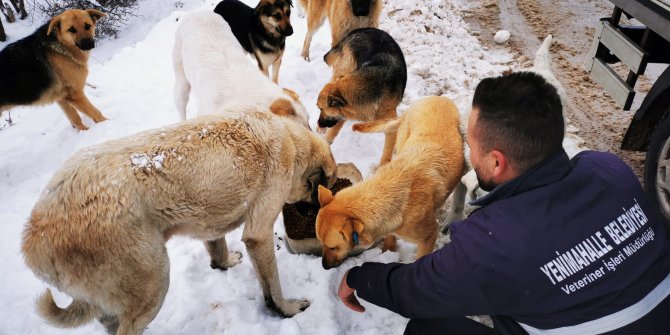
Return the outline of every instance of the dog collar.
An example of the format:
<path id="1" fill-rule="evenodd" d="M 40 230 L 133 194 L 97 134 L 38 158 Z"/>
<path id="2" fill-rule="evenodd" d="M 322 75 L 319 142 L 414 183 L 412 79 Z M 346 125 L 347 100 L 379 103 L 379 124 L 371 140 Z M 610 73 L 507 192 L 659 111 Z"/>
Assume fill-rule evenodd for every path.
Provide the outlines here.
<path id="1" fill-rule="evenodd" d="M 357 246 L 359 243 L 358 234 L 357 232 L 353 232 L 352 236 L 353 240 L 354 246 Z"/>

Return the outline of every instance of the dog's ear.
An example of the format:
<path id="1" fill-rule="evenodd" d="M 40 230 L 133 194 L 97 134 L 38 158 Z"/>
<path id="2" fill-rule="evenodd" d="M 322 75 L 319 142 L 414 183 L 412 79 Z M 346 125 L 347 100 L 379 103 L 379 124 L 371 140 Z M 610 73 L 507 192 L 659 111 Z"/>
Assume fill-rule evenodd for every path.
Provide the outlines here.
<path id="1" fill-rule="evenodd" d="M 267 2 L 268 1 L 263 1 L 261 0 L 258 4 L 254 9 L 254 14 L 255 16 L 259 16 L 262 14 L 269 16 L 270 12 L 269 13 L 268 8 L 272 5 Z"/>
<path id="2" fill-rule="evenodd" d="M 350 220 L 352 223 L 352 227 L 353 229 L 351 239 L 355 247 L 359 244 L 368 245 L 372 243 L 373 241 L 371 237 L 365 230 L 365 226 L 362 221 L 356 218 L 351 217 Z"/>
<path id="3" fill-rule="evenodd" d="M 281 98 L 274 101 L 269 108 L 272 113 L 279 116 L 289 116 L 296 115 L 296 112 L 291 102 L 286 99 L 282 98 Z"/>
<path id="4" fill-rule="evenodd" d="M 328 95 L 327 99 L 327 103 L 328 107 L 335 108 L 340 108 L 346 106 L 347 104 L 346 100 L 339 89 L 333 91 Z"/>
<path id="5" fill-rule="evenodd" d="M 334 197 L 333 196 L 332 192 L 327 188 L 321 185 L 319 185 L 318 190 L 318 198 L 321 208 L 325 207 L 326 206 L 331 203 Z"/>
<path id="6" fill-rule="evenodd" d="M 47 32 L 47 36 L 50 36 L 52 33 L 53 32 L 57 30 L 60 30 L 61 21 L 61 17 L 59 16 L 55 16 L 57 17 L 52 18 L 48 27 Z"/>
<path id="7" fill-rule="evenodd" d="M 108 15 L 98 10 L 92 9 L 86 9 L 86 11 L 89 15 L 93 21 L 93 23 L 96 23 L 99 19 L 107 16 Z"/>

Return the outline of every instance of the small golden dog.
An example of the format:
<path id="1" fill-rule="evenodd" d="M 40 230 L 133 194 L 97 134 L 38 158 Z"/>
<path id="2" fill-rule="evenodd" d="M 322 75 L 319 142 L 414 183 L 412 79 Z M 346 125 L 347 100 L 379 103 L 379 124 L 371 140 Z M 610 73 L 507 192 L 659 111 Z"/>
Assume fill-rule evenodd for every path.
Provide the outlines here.
<path id="1" fill-rule="evenodd" d="M 77 110 L 91 118 L 96 123 L 106 120 L 99 110 L 91 104 L 84 92 L 88 70 L 87 64 L 90 51 L 95 45 L 94 39 L 96 22 L 107 15 L 95 9 L 80 10 L 72 8 L 55 17 L 25 38 L 9 45 L 0 52 L 0 115 L 4 111 L 20 105 L 42 105 L 57 102 L 68 118 L 72 126 L 80 130 L 89 129 L 82 122 Z"/>
<path id="2" fill-rule="evenodd" d="M 352 31 L 361 28 L 366 28 L 370 27 L 377 28 L 379 24 L 379 18 L 383 7 L 382 0 L 299 0 L 300 5 L 306 10 L 307 14 L 308 31 L 305 38 L 302 52 L 301 54 L 304 59 L 309 61 L 309 53 L 312 37 L 321 26 L 327 15 L 331 28 L 332 40 L 331 47 L 335 46 L 347 35 Z"/>
<path id="3" fill-rule="evenodd" d="M 321 207 L 316 220 L 317 238 L 324 244 L 322 263 L 325 270 L 337 266 L 348 257 L 351 250 L 358 246 L 369 247 L 380 237 L 387 235 L 384 250 L 395 248 L 395 235 L 418 245 L 417 259 L 432 252 L 438 235 L 438 225 L 436 221 L 436 210 L 440 208 L 459 182 L 464 172 L 463 142 L 459 127 L 459 111 L 450 99 L 442 97 L 427 97 L 413 104 L 400 118 L 391 121 L 353 125 L 355 130 L 365 132 L 379 132 L 396 133 L 395 151 L 396 155 L 390 162 L 379 167 L 374 175 L 359 183 L 338 192 L 334 197 L 326 187 L 319 187 L 319 200 Z"/>
<path id="4" fill-rule="evenodd" d="M 74 301 L 66 308 L 58 308 L 48 290 L 38 301 L 38 312 L 51 323 L 63 327 L 76 327 L 97 318 L 110 332 L 119 335 L 139 335 L 158 313 L 169 287 L 169 262 L 165 242 L 171 235 L 180 234 L 208 241 L 212 264 L 225 269 L 240 263 L 240 253 L 228 253 L 224 235 L 244 223 L 243 240 L 258 278 L 267 306 L 284 316 L 295 315 L 309 306 L 309 300 L 284 299 L 280 285 L 273 241 L 273 225 L 284 204 L 305 201 L 317 203 L 319 185 L 327 185 L 334 180 L 336 165 L 327 143 L 316 134 L 290 120 L 256 112 L 233 118 L 206 116 L 165 128 L 148 131 L 82 150 L 69 159 L 50 181 L 34 208 L 24 233 L 22 247 L 26 263 L 36 275 L 72 297 Z"/>

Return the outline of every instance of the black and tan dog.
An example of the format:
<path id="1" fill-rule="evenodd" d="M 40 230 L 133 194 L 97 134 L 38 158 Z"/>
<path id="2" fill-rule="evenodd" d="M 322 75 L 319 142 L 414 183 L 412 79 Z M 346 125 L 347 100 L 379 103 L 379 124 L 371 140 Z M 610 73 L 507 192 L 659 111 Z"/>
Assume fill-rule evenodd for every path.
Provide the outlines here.
<path id="1" fill-rule="evenodd" d="M 363 28 L 377 28 L 379 24 L 379 19 L 383 4 L 381 0 L 299 0 L 301 6 L 306 9 L 307 15 L 308 31 L 303 45 L 302 56 L 304 59 L 309 60 L 309 51 L 312 38 L 314 34 L 322 25 L 327 15 L 331 28 L 331 37 L 332 35 L 331 48 L 336 45 L 347 35 L 353 30 Z"/>
<path id="2" fill-rule="evenodd" d="M 292 0 L 261 0 L 255 8 L 250 7 L 238 0 L 224 0 L 217 5 L 214 12 L 222 16 L 229 24 L 233 33 L 246 52 L 254 55 L 261 70 L 268 76 L 270 64 L 273 68 L 272 80 L 278 84 L 278 76 L 285 47 L 285 38 L 293 34 L 293 29 L 290 22 Z"/>
<path id="3" fill-rule="evenodd" d="M 107 14 L 92 9 L 82 10 L 68 10 L 53 18 L 30 35 L 8 46 L 0 52 L 0 113 L 19 105 L 39 105 L 57 102 L 75 128 L 82 130 L 88 129 L 82 122 L 77 110 L 93 119 L 97 123 L 107 119 L 95 108 L 84 94 L 84 88 L 88 72 L 87 63 L 90 51 L 95 45 L 94 39 L 96 22 Z"/>
<path id="4" fill-rule="evenodd" d="M 402 100 L 407 80 L 406 66 L 403 54 L 399 46 L 390 35 L 383 31 L 375 28 L 364 28 L 353 31 L 324 56 L 324 60 L 333 70 L 333 76 L 331 81 L 323 87 L 318 97 L 317 104 L 321 112 L 318 122 L 319 132 L 326 132 L 325 137 L 328 142 L 332 143 L 347 119 L 358 120 L 366 122 L 391 119 L 397 116 L 396 108 Z M 381 160 L 382 164 L 389 161 L 393 150 L 387 146 L 395 141 L 387 137 Z"/>

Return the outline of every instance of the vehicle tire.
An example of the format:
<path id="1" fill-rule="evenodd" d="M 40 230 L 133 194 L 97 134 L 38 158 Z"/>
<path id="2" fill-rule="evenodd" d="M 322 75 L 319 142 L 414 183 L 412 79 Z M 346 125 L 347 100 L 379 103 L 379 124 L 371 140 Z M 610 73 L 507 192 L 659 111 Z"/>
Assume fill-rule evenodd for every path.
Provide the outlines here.
<path id="1" fill-rule="evenodd" d="M 652 205 L 660 211 L 661 217 L 664 221 L 668 236 L 670 239 L 670 107 L 658 124 L 652 135 L 646 156 L 644 174 L 644 185 L 645 191 Z"/>

